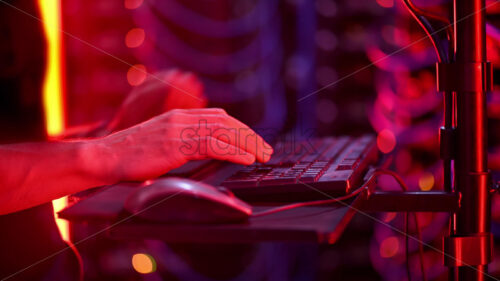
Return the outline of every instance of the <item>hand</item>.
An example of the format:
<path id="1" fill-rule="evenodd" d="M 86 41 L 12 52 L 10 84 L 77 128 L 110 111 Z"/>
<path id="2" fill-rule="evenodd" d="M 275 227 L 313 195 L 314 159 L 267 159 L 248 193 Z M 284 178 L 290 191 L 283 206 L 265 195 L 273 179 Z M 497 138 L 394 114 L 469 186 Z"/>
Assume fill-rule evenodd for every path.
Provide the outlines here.
<path id="1" fill-rule="evenodd" d="M 203 86 L 195 74 L 188 72 L 183 72 L 175 69 L 169 71 L 161 72 L 148 77 L 145 82 L 133 89 L 123 103 L 113 119 L 107 127 L 108 132 L 120 130 L 130 127 L 172 109 L 177 109 L 202 108 L 206 106 L 207 100 L 203 93 Z"/>
<path id="2" fill-rule="evenodd" d="M 104 169 L 106 174 L 114 175 L 116 181 L 139 181 L 154 178 L 182 165 L 188 161 L 209 158 L 229 161 L 245 165 L 250 165 L 256 160 L 262 162 L 268 161 L 273 151 L 272 147 L 251 129 L 244 124 L 229 115 L 222 109 L 210 108 L 206 109 L 173 110 L 125 130 L 117 132 L 100 139 L 96 139 L 98 150 L 95 154 L 105 161 L 104 165 L 95 169 Z"/>

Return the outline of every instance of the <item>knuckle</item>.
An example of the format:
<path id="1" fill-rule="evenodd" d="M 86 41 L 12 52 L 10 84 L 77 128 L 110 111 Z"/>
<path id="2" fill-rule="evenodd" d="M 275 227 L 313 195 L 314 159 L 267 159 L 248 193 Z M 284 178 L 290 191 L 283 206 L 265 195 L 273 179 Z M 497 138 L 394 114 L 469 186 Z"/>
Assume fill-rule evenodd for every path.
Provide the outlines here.
<path id="1" fill-rule="evenodd" d="M 227 112 L 222 108 L 213 108 L 215 111 L 221 114 L 227 114 Z"/>
<path id="2" fill-rule="evenodd" d="M 174 123 L 180 122 L 183 119 L 185 119 L 184 112 L 182 109 L 174 109 L 170 111 L 171 113 L 169 117 L 169 121 L 170 121 Z"/>
<path id="3" fill-rule="evenodd" d="M 229 122 L 227 121 L 230 121 L 226 118 L 228 117 L 226 117 L 222 115 L 217 115 L 219 116 L 216 116 L 214 121 L 216 121 L 213 123 L 218 124 L 223 127 L 227 126 Z"/>

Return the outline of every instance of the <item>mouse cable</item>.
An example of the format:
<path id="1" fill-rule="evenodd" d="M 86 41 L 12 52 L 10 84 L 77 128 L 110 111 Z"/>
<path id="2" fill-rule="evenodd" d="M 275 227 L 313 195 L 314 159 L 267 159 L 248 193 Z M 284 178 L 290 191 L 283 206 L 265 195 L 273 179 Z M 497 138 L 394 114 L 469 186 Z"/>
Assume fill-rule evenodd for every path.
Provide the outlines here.
<path id="1" fill-rule="evenodd" d="M 409 189 L 402 178 L 395 172 L 385 169 L 377 169 L 363 185 L 352 192 L 344 196 L 324 200 L 320 200 L 305 202 L 294 203 L 273 208 L 258 212 L 252 214 L 252 217 L 259 217 L 268 215 L 297 208 L 332 204 L 350 199 L 358 195 L 364 190 L 381 175 L 388 175 L 393 177 L 403 191 L 408 191 Z M 408 280 L 410 280 L 409 251 L 408 247 L 409 243 L 408 237 L 409 227 L 409 212 L 406 212 L 405 219 L 405 226 L 406 262 L 406 268 L 408 276 Z M 427 281 L 424 262 L 424 252 L 422 243 L 419 243 L 419 254 L 423 280 Z M 417 213 L 412 213 L 414 217 L 418 241 L 422 241 L 422 238 L 418 221 Z"/>

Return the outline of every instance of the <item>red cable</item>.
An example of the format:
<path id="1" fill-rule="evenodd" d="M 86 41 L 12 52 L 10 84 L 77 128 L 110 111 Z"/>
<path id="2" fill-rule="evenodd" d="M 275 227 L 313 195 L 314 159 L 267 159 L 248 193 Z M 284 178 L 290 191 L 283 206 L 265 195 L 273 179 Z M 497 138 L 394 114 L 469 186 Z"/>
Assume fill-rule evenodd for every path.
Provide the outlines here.
<path id="1" fill-rule="evenodd" d="M 343 201 L 351 198 L 357 195 L 362 191 L 379 175 L 387 174 L 393 176 L 395 179 L 402 187 L 405 191 L 408 190 L 406 185 L 400 176 L 393 172 L 389 170 L 382 169 L 378 169 L 371 175 L 367 182 L 357 189 L 351 193 L 344 196 L 330 199 L 304 202 L 295 203 L 281 206 L 269 209 L 259 212 L 251 214 L 254 217 L 263 216 L 279 212 L 301 207 L 312 206 L 325 205 L 333 203 L 337 203 L 339 201 Z"/>
<path id="2" fill-rule="evenodd" d="M 409 191 L 408 187 L 400 176 L 394 172 L 386 169 L 377 169 L 370 177 L 367 182 L 357 189 L 351 193 L 344 196 L 325 200 L 321 200 L 295 203 L 269 209 L 259 212 L 252 214 L 252 217 L 264 216 L 284 211 L 301 207 L 312 206 L 325 205 L 335 203 L 346 200 L 352 198 L 362 192 L 371 182 L 375 180 L 377 176 L 382 175 L 389 175 L 393 177 L 399 185 L 403 191 Z M 405 238 L 406 243 L 407 259 L 406 258 L 408 274 L 409 273 L 408 244 L 409 244 L 408 237 L 409 214 L 407 211 L 405 219 L 405 226 L 406 234 Z M 422 272 L 422 277 L 424 281 L 427 280 L 425 272 L 423 253 L 423 247 L 421 243 L 419 243 L 419 253 Z M 419 226 L 417 214 L 413 213 L 416 226 L 417 237 L 421 242 L 421 234 Z"/>
<path id="3" fill-rule="evenodd" d="M 421 9 L 414 5 L 415 4 L 411 1 L 413 0 L 404 0 L 408 2 L 407 4 L 417 13 L 422 15 L 423 16 L 434 19 L 434 20 L 442 22 L 447 25 L 451 25 L 451 23 L 448 18 L 441 16 L 440 15 L 431 13 Z"/>
<path id="4" fill-rule="evenodd" d="M 325 200 L 321 200 L 305 202 L 295 203 L 269 209 L 259 212 L 252 214 L 252 217 L 256 217 L 268 215 L 284 211 L 301 207 L 311 206 L 324 205 L 335 203 L 349 199 L 357 195 L 364 189 L 367 184 L 366 184 L 361 187 L 357 189 L 353 192 L 347 195 L 340 197 Z"/>
<path id="5" fill-rule="evenodd" d="M 410 13 L 414 13 L 418 15 L 426 17 L 443 23 L 446 27 L 448 38 L 450 40 L 452 40 L 453 36 L 453 30 L 452 25 L 449 19 L 443 16 L 431 13 L 421 9 L 419 7 L 415 6 L 412 0 L 403 0 L 407 7 L 410 11 Z"/>

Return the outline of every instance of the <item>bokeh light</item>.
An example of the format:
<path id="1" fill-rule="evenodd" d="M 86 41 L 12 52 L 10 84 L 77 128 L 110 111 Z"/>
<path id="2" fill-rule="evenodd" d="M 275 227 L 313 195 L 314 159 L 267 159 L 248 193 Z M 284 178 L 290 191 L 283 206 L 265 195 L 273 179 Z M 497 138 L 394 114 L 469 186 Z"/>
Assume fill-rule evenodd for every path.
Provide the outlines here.
<path id="1" fill-rule="evenodd" d="M 336 106 L 334 102 L 328 99 L 320 99 L 316 107 L 316 113 L 318 120 L 324 123 L 331 123 L 336 119 L 338 112 L 337 106 Z"/>
<path id="2" fill-rule="evenodd" d="M 392 8 L 394 5 L 394 0 L 376 0 L 379 5 L 385 8 Z"/>
<path id="3" fill-rule="evenodd" d="M 338 43 L 338 41 L 334 33 L 328 30 L 319 30 L 316 32 L 315 39 L 316 43 L 318 47 L 325 51 L 330 51 L 334 50 Z"/>
<path id="4" fill-rule="evenodd" d="M 377 145 L 380 151 L 384 153 L 390 153 L 395 147 L 396 143 L 396 139 L 392 131 L 387 129 L 383 129 L 385 130 L 380 131 L 377 137 Z"/>
<path id="5" fill-rule="evenodd" d="M 319 14 L 325 17 L 332 17 L 336 15 L 337 13 L 337 5 L 334 0 L 317 0 L 316 3 L 316 9 Z"/>
<path id="6" fill-rule="evenodd" d="M 141 6 L 144 0 L 125 0 L 124 3 L 125 8 L 130 9 L 135 9 Z"/>
<path id="7" fill-rule="evenodd" d="M 145 33 L 144 29 L 140 28 L 134 28 L 127 32 L 125 39 L 125 43 L 127 47 L 131 48 L 135 48 L 141 46 L 144 41 L 145 37 Z"/>
<path id="8" fill-rule="evenodd" d="M 135 271 L 142 274 L 148 274 L 156 271 L 156 262 L 154 258 L 150 255 L 142 253 L 137 253 L 132 256 L 132 265 Z"/>
<path id="9" fill-rule="evenodd" d="M 392 236 L 385 238 L 380 245 L 380 256 L 384 258 L 388 258 L 392 257 L 397 254 L 397 253 L 399 249 L 399 241 L 396 237 Z"/>
<path id="10" fill-rule="evenodd" d="M 420 189 L 424 191 L 428 191 L 432 189 L 434 185 L 435 181 L 434 175 L 432 173 L 428 172 L 424 172 L 420 177 L 418 182 Z"/>
<path id="11" fill-rule="evenodd" d="M 389 212 L 387 213 L 386 213 L 383 219 L 383 221 L 387 223 L 391 221 L 396 217 L 397 213 L 395 212 Z"/>
<path id="12" fill-rule="evenodd" d="M 140 64 L 136 64 L 138 65 L 131 66 L 128 71 L 127 74 L 127 80 L 129 84 L 133 86 L 137 86 L 143 83 L 146 78 L 147 74 L 147 70 L 145 66 Z"/>

